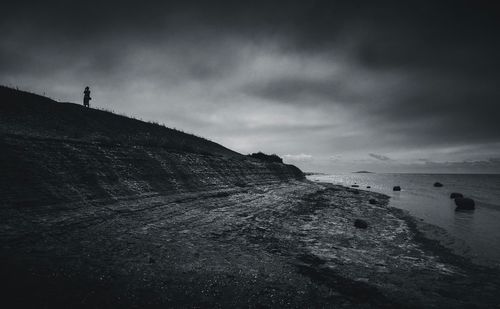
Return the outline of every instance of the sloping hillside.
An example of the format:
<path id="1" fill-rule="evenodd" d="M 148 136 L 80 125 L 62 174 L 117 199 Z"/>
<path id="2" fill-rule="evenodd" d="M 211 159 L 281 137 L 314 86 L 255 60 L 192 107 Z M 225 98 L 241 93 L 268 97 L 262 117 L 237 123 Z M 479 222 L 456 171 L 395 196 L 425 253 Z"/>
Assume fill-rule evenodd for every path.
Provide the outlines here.
<path id="1" fill-rule="evenodd" d="M 154 124 L 118 115 L 106 111 L 84 108 L 81 104 L 67 103 L 60 103 L 45 97 L 0 86 L 0 132 L 25 136 L 64 139 L 75 141 L 94 142 L 127 145 L 160 146 L 165 149 L 176 151 L 234 156 L 238 154 L 218 144 L 196 136 Z"/>
<path id="2" fill-rule="evenodd" d="M 3 205 L 43 205 L 93 200 L 97 201 L 166 194 L 212 190 L 222 190 L 262 183 L 285 181 L 304 178 L 302 172 L 294 166 L 277 163 L 270 163 L 244 156 L 208 140 L 165 127 L 70 103 L 59 103 L 44 97 L 0 86 L 0 168 L 2 172 L 0 187 Z"/>

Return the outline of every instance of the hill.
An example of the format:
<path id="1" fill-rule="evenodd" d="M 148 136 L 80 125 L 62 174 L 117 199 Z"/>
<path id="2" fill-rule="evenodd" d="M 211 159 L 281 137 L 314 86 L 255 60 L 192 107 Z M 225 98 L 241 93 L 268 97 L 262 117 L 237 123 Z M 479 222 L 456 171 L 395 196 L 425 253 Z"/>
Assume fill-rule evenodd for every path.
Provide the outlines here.
<path id="1" fill-rule="evenodd" d="M 268 162 L 244 156 L 209 140 L 158 125 L 71 103 L 60 103 L 45 97 L 0 86 L 0 166 L 3 176 L 0 181 L 4 205 L 42 205 L 95 200 L 114 200 L 126 197 L 226 189 L 260 183 L 285 181 L 304 178 L 302 172 L 296 167 L 274 162 Z"/>
<path id="2" fill-rule="evenodd" d="M 157 146 L 174 151 L 213 154 L 219 154 L 229 156 L 237 156 L 238 154 L 218 144 L 197 136 L 185 133 L 156 124 L 130 118 L 102 110 L 85 108 L 81 104 L 67 103 L 60 103 L 43 96 L 0 86 L 0 111 L 1 115 L 0 132 L 33 137 L 52 138 L 88 142 L 96 142 L 125 145 Z"/>

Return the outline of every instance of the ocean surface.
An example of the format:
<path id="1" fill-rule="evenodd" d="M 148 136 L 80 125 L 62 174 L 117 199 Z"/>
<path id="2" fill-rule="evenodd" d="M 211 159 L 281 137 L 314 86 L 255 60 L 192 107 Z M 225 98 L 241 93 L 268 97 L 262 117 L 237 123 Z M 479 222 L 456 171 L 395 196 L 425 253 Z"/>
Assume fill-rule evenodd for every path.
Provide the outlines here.
<path id="1" fill-rule="evenodd" d="M 348 186 L 359 184 L 359 189 L 375 191 L 390 196 L 390 206 L 407 210 L 412 215 L 427 223 L 443 228 L 432 231 L 426 231 L 427 236 L 434 238 L 457 253 L 468 257 L 477 263 L 500 268 L 500 175 L 458 174 L 396 174 L 349 173 L 345 174 L 319 175 L 311 175 L 307 178 L 314 181 L 328 182 Z M 458 192 L 475 200 L 476 204 L 476 209 L 472 211 L 455 211 L 454 200 L 449 198 L 450 192 Z M 391 189 L 398 184 L 403 190 L 396 193 Z M 444 186 L 439 188 L 432 186 L 436 182 L 441 182 Z M 366 186 L 372 186 L 368 190 Z"/>

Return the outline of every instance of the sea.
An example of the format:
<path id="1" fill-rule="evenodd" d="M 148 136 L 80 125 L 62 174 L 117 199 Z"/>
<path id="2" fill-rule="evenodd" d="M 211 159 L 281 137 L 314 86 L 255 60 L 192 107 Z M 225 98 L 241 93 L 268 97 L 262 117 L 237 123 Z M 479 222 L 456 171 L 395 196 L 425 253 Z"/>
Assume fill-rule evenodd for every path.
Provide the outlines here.
<path id="1" fill-rule="evenodd" d="M 456 253 L 470 258 L 475 263 L 492 267 L 500 268 L 500 174 L 426 174 L 354 173 L 346 173 L 344 174 L 327 174 L 309 175 L 308 180 L 333 183 L 349 187 L 354 184 L 359 185 L 359 189 L 367 190 L 385 194 L 390 196 L 390 206 L 406 210 L 413 216 L 422 221 L 438 228 L 425 230 L 428 237 L 438 240 L 444 245 Z M 450 192 L 462 193 L 466 197 L 474 199 L 476 206 L 474 211 L 456 211 L 454 200 L 450 199 Z M 433 187 L 434 182 L 441 182 L 444 187 Z M 402 191 L 393 191 L 393 186 L 400 186 Z"/>

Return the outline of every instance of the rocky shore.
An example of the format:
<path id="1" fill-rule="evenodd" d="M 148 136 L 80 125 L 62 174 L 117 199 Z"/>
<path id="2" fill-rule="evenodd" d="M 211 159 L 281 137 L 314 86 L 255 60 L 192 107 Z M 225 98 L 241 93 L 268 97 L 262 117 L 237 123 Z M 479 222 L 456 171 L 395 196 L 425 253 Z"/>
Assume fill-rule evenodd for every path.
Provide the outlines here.
<path id="1" fill-rule="evenodd" d="M 173 306 L 198 308 L 213 307 L 369 307 L 380 308 L 396 307 L 415 308 L 444 307 L 466 308 L 473 307 L 491 308 L 498 305 L 499 277 L 494 271 L 477 266 L 451 253 L 419 232 L 420 223 L 401 211 L 387 207 L 388 197 L 376 193 L 305 181 L 290 181 L 228 190 L 126 199 L 107 204 L 95 203 L 58 205 L 58 209 L 2 208 L 1 240 L 2 290 L 9 301 L 19 306 L 124 307 L 152 307 Z M 367 229 L 354 227 L 354 221 L 361 218 L 369 224 Z M 371 205 L 369 199 L 375 199 L 379 202 Z"/>

